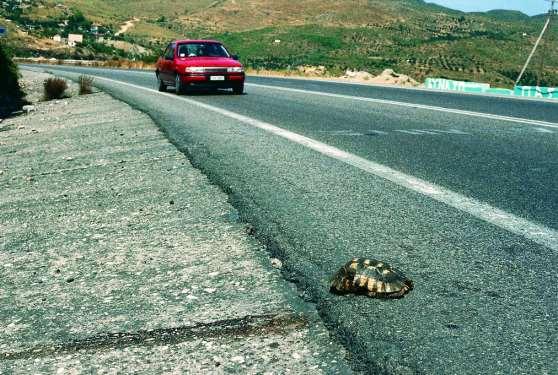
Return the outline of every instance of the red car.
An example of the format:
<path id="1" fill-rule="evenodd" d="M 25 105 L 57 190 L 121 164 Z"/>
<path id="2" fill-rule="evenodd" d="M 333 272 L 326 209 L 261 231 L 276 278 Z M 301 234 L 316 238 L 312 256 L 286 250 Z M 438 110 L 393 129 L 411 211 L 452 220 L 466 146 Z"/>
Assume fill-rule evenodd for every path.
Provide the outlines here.
<path id="1" fill-rule="evenodd" d="M 234 94 L 242 94 L 244 90 L 245 73 L 242 65 L 238 60 L 237 56 L 230 55 L 226 48 L 218 41 L 206 40 L 178 40 L 169 44 L 164 53 L 158 60 L 156 66 L 156 74 L 158 82 L 159 91 L 166 91 L 168 86 L 173 86 L 177 94 L 182 93 L 193 87 L 208 88 L 232 88 Z"/>

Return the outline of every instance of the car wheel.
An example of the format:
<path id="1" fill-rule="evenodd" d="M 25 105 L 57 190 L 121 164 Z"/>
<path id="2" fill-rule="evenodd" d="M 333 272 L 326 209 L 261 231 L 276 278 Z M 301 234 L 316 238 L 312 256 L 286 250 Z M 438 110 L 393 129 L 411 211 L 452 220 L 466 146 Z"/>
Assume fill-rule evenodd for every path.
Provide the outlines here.
<path id="1" fill-rule="evenodd" d="M 175 81 L 175 91 L 177 95 L 178 95 L 182 94 L 185 90 L 184 91 L 184 86 L 181 81 L 180 79 L 180 75 L 178 74 L 176 74 Z"/>
<path id="2" fill-rule="evenodd" d="M 242 95 L 244 92 L 244 83 L 240 84 L 239 84 L 233 87 L 233 93 L 236 95 Z"/>
<path id="3" fill-rule="evenodd" d="M 161 79 L 159 75 L 160 74 L 157 74 L 158 86 L 158 91 L 161 92 L 165 92 L 167 91 L 167 87 Z"/>

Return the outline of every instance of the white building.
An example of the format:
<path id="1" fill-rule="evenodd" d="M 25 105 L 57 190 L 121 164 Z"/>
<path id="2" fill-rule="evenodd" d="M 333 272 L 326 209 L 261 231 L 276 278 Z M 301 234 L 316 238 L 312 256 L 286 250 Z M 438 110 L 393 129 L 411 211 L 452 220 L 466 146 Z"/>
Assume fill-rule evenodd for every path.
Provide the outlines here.
<path id="1" fill-rule="evenodd" d="M 53 41 L 58 42 L 56 43 L 60 43 L 62 42 L 62 38 L 60 34 L 59 36 L 58 34 L 52 37 Z"/>
<path id="2" fill-rule="evenodd" d="M 73 47 L 74 47 L 79 43 L 83 43 L 83 35 L 81 34 L 69 34 L 68 37 L 68 46 Z"/>

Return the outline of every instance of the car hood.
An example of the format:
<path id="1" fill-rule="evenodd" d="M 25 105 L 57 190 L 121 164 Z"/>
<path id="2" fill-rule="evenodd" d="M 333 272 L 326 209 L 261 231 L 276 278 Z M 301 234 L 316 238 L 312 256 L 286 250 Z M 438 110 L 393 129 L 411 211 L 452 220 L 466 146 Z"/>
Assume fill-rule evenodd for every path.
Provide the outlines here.
<path id="1" fill-rule="evenodd" d="M 242 65 L 241 63 L 231 58 L 211 57 L 191 57 L 187 58 L 178 58 L 178 64 L 185 67 L 189 66 L 208 67 L 241 67 Z"/>

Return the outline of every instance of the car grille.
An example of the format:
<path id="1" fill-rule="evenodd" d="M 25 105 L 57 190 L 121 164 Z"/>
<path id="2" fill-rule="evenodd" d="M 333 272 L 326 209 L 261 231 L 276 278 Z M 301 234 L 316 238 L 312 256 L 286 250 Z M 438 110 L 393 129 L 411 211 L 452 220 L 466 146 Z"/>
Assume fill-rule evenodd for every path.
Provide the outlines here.
<path id="1" fill-rule="evenodd" d="M 206 73 L 227 73 L 227 68 L 219 67 L 208 67 L 204 69 L 205 74 Z"/>

